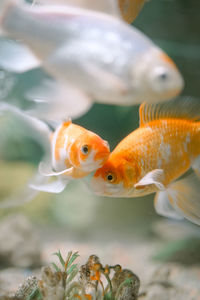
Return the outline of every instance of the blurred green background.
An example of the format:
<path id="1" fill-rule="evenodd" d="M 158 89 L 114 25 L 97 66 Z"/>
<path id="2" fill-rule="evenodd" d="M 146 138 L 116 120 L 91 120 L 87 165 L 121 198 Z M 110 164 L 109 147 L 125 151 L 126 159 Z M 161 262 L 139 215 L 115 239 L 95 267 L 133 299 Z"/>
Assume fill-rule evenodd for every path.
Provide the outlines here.
<path id="1" fill-rule="evenodd" d="M 41 193 L 30 203 L 12 210 L 22 211 L 41 226 L 61 226 L 67 232 L 83 236 L 92 235 L 96 236 L 105 235 L 118 238 L 119 232 L 125 237 L 131 238 L 133 234 L 141 232 L 145 233 L 152 223 L 160 217 L 155 214 L 153 206 L 153 195 L 141 198 L 125 199 L 120 199 L 97 197 L 89 192 L 81 181 L 75 181 L 70 183 L 64 192 L 59 195 Z M 140 29 L 171 56 L 182 73 L 185 80 L 185 88 L 182 94 L 190 96 L 200 97 L 199 81 L 200 75 L 200 0 L 149 0 L 133 25 Z M 42 149 L 36 140 L 32 139 L 28 131 L 14 119 L 8 116 L 0 116 L 0 201 L 11 195 L 19 195 L 20 190 L 33 175 L 42 156 Z M 129 133 L 138 127 L 138 106 L 123 107 L 95 104 L 88 113 L 74 122 L 83 126 L 95 132 L 108 141 L 112 150 L 117 143 Z M 4 70 L 0 70 L 0 100 L 5 100 L 23 107 L 27 107 L 28 103 L 23 97 L 26 91 L 37 84 L 44 75 L 39 69 L 18 75 L 8 73 Z M 11 212 L 9 210 L 0 210 L 0 217 Z"/>

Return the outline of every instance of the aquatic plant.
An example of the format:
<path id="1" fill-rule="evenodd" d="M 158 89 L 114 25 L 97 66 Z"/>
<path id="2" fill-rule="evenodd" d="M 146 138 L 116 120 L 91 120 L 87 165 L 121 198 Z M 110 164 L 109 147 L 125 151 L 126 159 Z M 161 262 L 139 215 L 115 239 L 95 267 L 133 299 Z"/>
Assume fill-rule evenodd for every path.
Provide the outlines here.
<path id="1" fill-rule="evenodd" d="M 65 260 L 59 250 L 58 252 L 53 254 L 58 256 L 59 264 L 54 263 L 50 266 L 43 267 L 41 271 L 41 279 L 37 280 L 36 277 L 29 277 L 19 290 L 16 295 L 19 299 L 30 300 L 70 300 L 74 299 L 89 300 L 121 300 L 125 299 L 136 300 L 138 297 L 140 282 L 139 278 L 131 270 L 124 269 L 119 265 L 112 266 L 108 265 L 103 266 L 97 255 L 91 255 L 85 264 L 79 267 L 74 262 L 78 256 L 78 252 L 69 251 Z"/>

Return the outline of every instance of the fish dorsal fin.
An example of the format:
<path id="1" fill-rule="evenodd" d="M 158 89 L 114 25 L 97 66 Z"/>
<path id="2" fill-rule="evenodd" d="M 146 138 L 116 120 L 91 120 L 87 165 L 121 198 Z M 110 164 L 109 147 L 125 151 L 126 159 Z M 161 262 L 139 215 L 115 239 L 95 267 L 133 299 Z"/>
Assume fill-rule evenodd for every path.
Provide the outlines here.
<path id="1" fill-rule="evenodd" d="M 120 10 L 123 18 L 126 22 L 131 23 L 133 22 L 141 10 L 144 5 L 144 3 L 148 0 L 139 0 L 135 1 L 131 0 L 118 0 Z"/>
<path id="2" fill-rule="evenodd" d="M 99 1 L 91 0 L 35 0 L 34 4 L 40 3 L 58 5 L 68 5 L 81 8 L 97 11 L 103 12 L 114 16 L 119 18 L 121 17 L 117 1 L 115 0 L 97 0 Z"/>
<path id="3" fill-rule="evenodd" d="M 200 99 L 198 99 L 190 97 L 181 97 L 168 101 L 168 102 L 153 104 L 147 103 L 145 102 L 141 104 L 139 111 L 140 123 L 140 127 L 141 127 L 147 123 L 156 120 L 172 118 L 175 119 L 184 119 L 193 121 L 197 121 L 200 120 Z"/>
<path id="4" fill-rule="evenodd" d="M 66 118 L 63 122 L 63 126 L 67 127 L 72 124 L 72 122 L 71 118 Z"/>

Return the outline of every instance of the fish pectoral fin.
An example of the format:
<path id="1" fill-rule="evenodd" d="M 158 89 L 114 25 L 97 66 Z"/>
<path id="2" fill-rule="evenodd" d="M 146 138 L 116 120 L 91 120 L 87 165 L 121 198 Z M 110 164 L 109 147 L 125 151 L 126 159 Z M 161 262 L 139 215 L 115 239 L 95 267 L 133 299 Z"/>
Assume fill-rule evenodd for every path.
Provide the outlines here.
<path id="1" fill-rule="evenodd" d="M 42 161 L 39 165 L 39 173 L 44 176 L 48 177 L 55 176 L 64 175 L 62 174 L 69 176 L 70 176 L 74 170 L 74 167 L 71 167 L 58 172 L 53 171 L 51 167 L 49 166 L 51 165 L 46 164 L 43 162 Z"/>
<path id="2" fill-rule="evenodd" d="M 178 213 L 173 207 L 170 203 L 168 195 L 166 191 L 159 191 L 158 193 L 157 191 L 154 201 L 154 205 L 156 212 L 160 215 L 171 218 L 179 220 L 183 219 L 183 216 Z"/>
<path id="3" fill-rule="evenodd" d="M 200 181 L 198 177 L 195 173 L 192 173 L 184 178 L 173 183 L 167 188 L 166 192 L 170 203 L 177 213 L 194 223 L 200 225 Z"/>
<path id="4" fill-rule="evenodd" d="M 61 193 L 65 188 L 68 182 L 69 181 L 65 180 L 58 179 L 54 181 L 53 182 L 41 184 L 39 183 L 29 183 L 29 187 L 35 190 L 40 191 L 52 193 Z"/>
<path id="5" fill-rule="evenodd" d="M 8 71 L 12 72 L 21 73 L 39 67 L 40 63 L 40 62 L 32 53 L 28 48 L 24 46 L 19 43 L 11 41 L 12 40 L 1 39 L 0 46 L 0 67 L 3 68 Z"/>
<path id="6" fill-rule="evenodd" d="M 88 62 L 86 63 L 82 63 L 82 65 L 85 71 L 86 75 L 87 75 L 97 82 L 99 86 L 102 86 L 102 89 L 107 90 L 114 90 L 120 94 L 122 95 L 127 93 L 128 88 L 127 83 L 120 78 L 116 75 L 94 64 Z"/>
<path id="7" fill-rule="evenodd" d="M 165 190 L 165 187 L 163 183 L 162 183 L 164 179 L 164 171 L 161 169 L 156 169 L 146 174 L 139 182 L 134 185 L 134 188 L 139 189 L 145 188 L 146 186 L 151 185 L 155 185 L 157 189 L 161 190 L 161 191 Z"/>
<path id="8" fill-rule="evenodd" d="M 35 3 L 45 3 L 56 4 L 56 5 L 60 4 L 73 6 L 85 9 L 87 9 L 95 11 L 103 12 L 119 18 L 120 18 L 120 14 L 118 6 L 116 0 L 102 0 L 98 1 L 90 0 L 35 0 Z"/>
<path id="9" fill-rule="evenodd" d="M 44 80 L 38 88 L 33 89 L 26 94 L 27 98 L 32 101 L 36 102 L 36 108 L 32 109 L 29 113 L 38 117 L 55 122 L 58 121 L 60 122 L 69 118 L 76 118 L 82 115 L 88 111 L 92 105 L 92 102 L 89 96 L 84 93 L 83 91 L 72 85 L 66 82 L 64 83 L 60 82 L 58 83 L 52 80 Z"/>

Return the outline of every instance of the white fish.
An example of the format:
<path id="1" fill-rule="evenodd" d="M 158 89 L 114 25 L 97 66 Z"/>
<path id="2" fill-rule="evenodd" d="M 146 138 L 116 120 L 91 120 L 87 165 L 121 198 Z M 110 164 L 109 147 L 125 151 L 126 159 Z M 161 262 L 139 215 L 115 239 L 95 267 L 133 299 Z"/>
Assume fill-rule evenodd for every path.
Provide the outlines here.
<path id="1" fill-rule="evenodd" d="M 86 112 L 94 102 L 122 105 L 134 105 L 147 99 L 151 102 L 164 101 L 178 94 L 183 89 L 183 79 L 172 60 L 159 48 L 141 32 L 125 23 L 119 16 L 116 1 L 108 0 L 102 0 L 100 9 L 98 2 L 86 0 L 79 2 L 80 7 L 67 6 L 37 5 L 26 5 L 14 0 L 4 0 L 0 5 L 0 28 L 4 35 L 21 42 L 29 48 L 29 52 L 22 45 L 18 45 L 18 54 L 13 49 L 13 56 L 6 41 L 0 43 L 0 65 L 11 70 L 22 72 L 40 66 L 50 75 L 54 81 L 43 84 L 35 92 L 30 94 L 37 102 L 38 109 L 32 112 L 43 119 L 60 120 L 67 115 L 71 117 L 76 117 Z M 7 59 L 7 52 L 12 59 Z"/>

